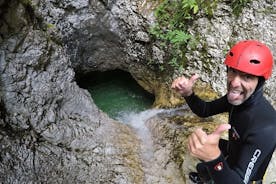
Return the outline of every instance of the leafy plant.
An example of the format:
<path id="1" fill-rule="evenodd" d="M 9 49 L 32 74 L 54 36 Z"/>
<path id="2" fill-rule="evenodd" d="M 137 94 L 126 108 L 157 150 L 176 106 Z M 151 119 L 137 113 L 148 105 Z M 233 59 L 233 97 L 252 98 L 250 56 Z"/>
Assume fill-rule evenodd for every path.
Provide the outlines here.
<path id="1" fill-rule="evenodd" d="M 176 69 L 183 69 L 184 62 L 185 58 L 184 59 L 186 48 L 189 43 L 193 38 L 187 31 L 189 25 L 198 13 L 202 10 L 207 16 L 213 16 L 213 11 L 216 7 L 218 0 L 163 0 L 161 4 L 157 8 L 154 14 L 157 20 L 157 24 L 150 28 L 150 32 L 153 37 L 160 42 L 160 46 L 164 47 L 168 51 L 170 59 L 168 63 L 164 63 Z M 158 67 L 161 68 L 164 70 L 164 67 Z"/>
<path id="2" fill-rule="evenodd" d="M 175 30 L 171 31 L 171 30 L 167 33 L 167 37 L 169 41 L 173 44 L 177 44 L 180 45 L 182 43 L 186 43 L 191 37 L 192 36 L 188 34 L 183 31 L 179 30 Z"/>
<path id="3" fill-rule="evenodd" d="M 198 3 L 197 4 L 196 0 L 192 0 L 188 1 L 184 0 L 183 2 L 182 0 L 182 9 L 191 10 L 193 14 L 196 14 L 198 12 L 199 8 Z M 189 17 L 189 14 L 188 15 Z"/>

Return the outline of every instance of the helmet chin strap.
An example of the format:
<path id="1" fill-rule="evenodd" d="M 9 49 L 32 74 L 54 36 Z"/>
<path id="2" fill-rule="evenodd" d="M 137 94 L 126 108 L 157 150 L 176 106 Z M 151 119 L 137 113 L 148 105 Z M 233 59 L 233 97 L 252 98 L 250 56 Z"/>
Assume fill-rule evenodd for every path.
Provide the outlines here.
<path id="1" fill-rule="evenodd" d="M 263 77 L 258 77 L 258 83 L 254 92 L 252 95 L 253 95 L 257 92 L 263 89 L 263 87 L 265 83 L 265 78 Z"/>
<path id="2" fill-rule="evenodd" d="M 258 77 L 258 83 L 256 89 L 257 91 L 258 89 L 263 87 L 265 83 L 265 81 L 264 77 Z"/>

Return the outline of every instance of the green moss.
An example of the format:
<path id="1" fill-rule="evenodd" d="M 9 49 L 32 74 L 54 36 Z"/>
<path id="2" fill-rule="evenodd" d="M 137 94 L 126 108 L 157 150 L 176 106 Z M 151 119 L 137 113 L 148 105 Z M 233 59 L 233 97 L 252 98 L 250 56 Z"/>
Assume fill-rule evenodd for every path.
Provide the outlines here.
<path id="1" fill-rule="evenodd" d="M 47 29 L 51 29 L 55 28 L 55 25 L 51 24 L 52 23 L 47 23 L 46 26 Z"/>
<path id="2" fill-rule="evenodd" d="M 20 0 L 20 4 L 21 3 L 24 5 L 28 6 L 32 6 L 32 0 Z"/>

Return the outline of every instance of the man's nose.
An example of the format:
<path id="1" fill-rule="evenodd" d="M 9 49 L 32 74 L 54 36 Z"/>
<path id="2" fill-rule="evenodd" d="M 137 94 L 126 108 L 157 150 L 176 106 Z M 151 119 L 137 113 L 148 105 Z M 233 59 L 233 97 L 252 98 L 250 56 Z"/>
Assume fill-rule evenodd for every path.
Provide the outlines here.
<path id="1" fill-rule="evenodd" d="M 239 87 L 241 84 L 241 79 L 239 75 L 234 75 L 236 76 L 233 76 L 230 82 L 233 88 L 234 87 Z"/>

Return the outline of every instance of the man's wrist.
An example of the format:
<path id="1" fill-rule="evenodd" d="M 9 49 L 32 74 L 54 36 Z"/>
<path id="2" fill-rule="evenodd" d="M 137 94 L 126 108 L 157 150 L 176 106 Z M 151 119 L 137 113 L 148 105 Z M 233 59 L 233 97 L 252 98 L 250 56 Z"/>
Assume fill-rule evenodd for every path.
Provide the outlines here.
<path id="1" fill-rule="evenodd" d="M 193 95 L 195 93 L 192 91 L 186 94 L 183 94 L 182 97 L 183 97 L 186 98 L 184 97 L 189 97 Z"/>
<path id="2" fill-rule="evenodd" d="M 219 149 L 218 153 L 214 154 L 215 155 L 203 161 L 205 162 L 209 162 L 215 160 L 219 158 L 221 154 L 221 152 Z"/>

